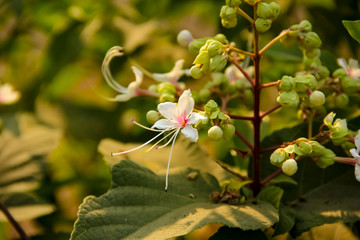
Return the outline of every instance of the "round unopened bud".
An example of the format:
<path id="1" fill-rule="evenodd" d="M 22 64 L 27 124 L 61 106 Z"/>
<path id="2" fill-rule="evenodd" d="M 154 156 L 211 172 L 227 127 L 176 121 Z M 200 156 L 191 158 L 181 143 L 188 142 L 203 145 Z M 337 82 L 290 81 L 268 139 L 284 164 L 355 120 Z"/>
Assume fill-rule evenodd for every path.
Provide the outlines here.
<path id="1" fill-rule="evenodd" d="M 280 6 L 279 4 L 275 2 L 271 2 L 270 5 L 273 11 L 273 19 L 275 19 L 279 16 L 280 12 Z"/>
<path id="2" fill-rule="evenodd" d="M 214 39 L 224 44 L 227 44 L 228 42 L 228 41 L 225 35 L 223 34 L 218 34 L 214 36 Z"/>
<path id="3" fill-rule="evenodd" d="M 278 167 L 281 167 L 282 163 L 289 157 L 289 154 L 282 148 L 278 148 L 271 154 L 270 158 L 271 164 L 272 164 Z"/>
<path id="4" fill-rule="evenodd" d="M 349 98 L 347 94 L 343 93 L 339 94 L 335 97 L 335 106 L 339 108 L 343 108 L 347 107 L 347 106 L 349 102 Z"/>
<path id="5" fill-rule="evenodd" d="M 307 142 L 301 142 L 297 144 L 294 144 L 294 149 L 296 154 L 300 156 L 309 156 L 312 152 L 313 151 L 312 148 L 311 144 L 310 144 Z"/>
<path id="6" fill-rule="evenodd" d="M 257 11 L 257 15 L 261 18 L 268 19 L 272 19 L 274 17 L 274 13 L 271 5 L 267 3 L 263 2 L 262 2 L 258 4 Z"/>
<path id="7" fill-rule="evenodd" d="M 308 32 L 305 37 L 305 44 L 307 49 L 320 48 L 322 44 L 322 42 L 319 36 L 314 32 Z"/>
<path id="8" fill-rule="evenodd" d="M 225 5 L 223 5 L 220 11 L 220 15 L 221 19 L 227 20 L 231 20 L 235 18 L 236 18 L 236 12 L 235 8 Z"/>
<path id="9" fill-rule="evenodd" d="M 340 78 L 340 79 L 345 77 L 348 76 L 348 75 L 345 69 L 341 68 L 338 69 L 333 72 L 333 77 Z"/>
<path id="10" fill-rule="evenodd" d="M 323 105 L 325 102 L 325 96 L 323 92 L 319 91 L 315 90 L 317 91 L 313 91 L 309 98 L 310 104 L 313 107 L 315 107 Z"/>
<path id="11" fill-rule="evenodd" d="M 160 119 L 160 116 L 159 112 L 158 112 L 154 110 L 151 110 L 147 112 L 146 117 L 147 120 L 149 124 L 153 124 Z"/>
<path id="12" fill-rule="evenodd" d="M 216 40 L 208 40 L 206 46 L 207 44 L 207 50 L 209 54 L 210 58 L 211 57 L 221 54 L 223 51 L 223 44 L 220 42 Z"/>
<path id="13" fill-rule="evenodd" d="M 227 63 L 227 61 L 225 57 L 221 55 L 216 55 L 210 59 L 210 64 L 209 68 L 211 72 L 218 72 L 222 71 L 225 67 Z"/>
<path id="14" fill-rule="evenodd" d="M 158 88 L 158 86 L 154 84 L 153 84 L 148 87 L 148 91 L 155 93 L 159 90 L 157 90 Z"/>
<path id="15" fill-rule="evenodd" d="M 222 19 L 221 22 L 222 26 L 226 28 L 232 28 L 236 26 L 237 24 L 237 18 L 234 18 L 230 20 Z"/>
<path id="16" fill-rule="evenodd" d="M 294 84 L 295 82 L 293 77 L 289 76 L 283 76 L 282 78 L 279 86 L 280 90 L 285 91 L 289 91 L 293 89 L 294 88 Z"/>
<path id="17" fill-rule="evenodd" d="M 277 102 L 283 106 L 286 107 L 295 108 L 299 105 L 300 101 L 298 94 L 294 91 L 289 91 L 291 92 L 280 92 L 279 96 L 277 98 Z"/>
<path id="18" fill-rule="evenodd" d="M 359 91 L 360 89 L 360 82 L 348 76 L 344 77 L 340 80 L 340 81 L 343 91 L 348 94 L 351 95 Z"/>
<path id="19" fill-rule="evenodd" d="M 181 46 L 186 47 L 191 43 L 194 39 L 190 31 L 188 30 L 183 30 L 179 32 L 177 36 L 177 41 Z"/>
<path id="20" fill-rule="evenodd" d="M 203 73 L 202 73 L 200 68 L 197 66 L 195 65 L 191 67 L 190 70 L 190 74 L 194 79 L 198 79 L 202 77 Z"/>
<path id="21" fill-rule="evenodd" d="M 255 26 L 258 31 L 261 32 L 265 32 L 269 30 L 271 26 L 272 22 L 273 21 L 269 19 L 259 18 L 255 21 Z"/>
<path id="22" fill-rule="evenodd" d="M 208 64 L 210 60 L 210 57 L 208 52 L 207 51 L 203 51 L 201 52 L 200 52 L 193 62 L 193 64 L 200 65 L 204 64 Z"/>
<path id="23" fill-rule="evenodd" d="M 333 159 L 337 156 L 335 154 L 332 150 L 325 148 L 324 148 L 321 155 L 320 156 L 316 158 L 316 164 L 321 168 L 325 168 L 335 163 Z"/>
<path id="24" fill-rule="evenodd" d="M 299 30 L 302 32 L 310 32 L 312 30 L 312 26 L 310 22 L 307 20 L 302 20 L 304 21 L 300 22 L 299 26 Z"/>
<path id="25" fill-rule="evenodd" d="M 190 44 L 188 46 L 189 50 L 192 54 L 196 55 L 198 54 L 201 47 L 205 44 L 208 39 L 209 38 L 203 38 L 201 39 L 196 39 L 190 42 Z"/>
<path id="26" fill-rule="evenodd" d="M 321 53 L 320 49 L 316 48 L 311 48 L 313 49 L 306 49 L 305 53 L 306 57 L 307 57 L 312 59 L 313 58 L 319 57 Z"/>
<path id="27" fill-rule="evenodd" d="M 166 102 L 174 102 L 175 100 L 175 96 L 171 94 L 167 93 L 163 93 L 162 95 L 161 93 L 159 100 L 161 103 Z"/>
<path id="28" fill-rule="evenodd" d="M 162 93 L 166 93 L 174 95 L 176 92 L 175 86 L 169 82 L 163 82 L 158 85 L 158 92 Z"/>
<path id="29" fill-rule="evenodd" d="M 233 137 L 235 133 L 235 129 L 234 125 L 230 124 L 225 124 L 222 129 L 223 131 L 223 137 L 225 140 L 229 140 Z"/>
<path id="30" fill-rule="evenodd" d="M 318 74 L 319 74 L 320 79 L 322 79 L 328 77 L 330 74 L 330 72 L 328 68 L 324 66 L 318 66 L 317 69 Z"/>
<path id="31" fill-rule="evenodd" d="M 234 7 L 238 6 L 241 2 L 240 0 L 226 0 L 226 5 L 231 6 L 229 7 Z"/>
<path id="32" fill-rule="evenodd" d="M 219 126 L 215 126 L 211 127 L 208 131 L 208 137 L 212 140 L 218 141 L 218 140 L 222 139 L 223 135 L 223 132 Z"/>
<path id="33" fill-rule="evenodd" d="M 286 175 L 290 176 L 294 175 L 297 171 L 298 169 L 297 162 L 293 159 L 289 159 L 285 161 L 282 166 L 282 170 Z"/>

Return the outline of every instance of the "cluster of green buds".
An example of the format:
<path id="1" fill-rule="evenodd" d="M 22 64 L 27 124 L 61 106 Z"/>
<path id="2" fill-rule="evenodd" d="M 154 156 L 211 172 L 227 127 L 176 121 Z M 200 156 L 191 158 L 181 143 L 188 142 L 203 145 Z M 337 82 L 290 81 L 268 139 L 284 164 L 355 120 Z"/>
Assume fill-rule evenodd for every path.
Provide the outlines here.
<path id="1" fill-rule="evenodd" d="M 334 145 L 340 145 L 345 143 L 349 140 L 347 136 L 351 135 L 348 129 L 346 119 L 342 119 L 338 118 L 334 120 L 334 119 L 336 115 L 335 113 L 331 112 L 324 118 L 323 123 L 329 128 L 330 138 L 332 141 Z"/>
<path id="2" fill-rule="evenodd" d="M 342 92 L 343 92 L 349 95 L 353 95 L 360 91 L 360 82 L 349 76 L 343 68 L 339 68 L 333 72 L 333 77 L 339 79 L 339 80 L 341 87 Z"/>
<path id="3" fill-rule="evenodd" d="M 312 108 L 319 107 L 325 103 L 325 95 L 321 91 L 315 90 L 318 84 L 316 78 L 311 74 L 307 74 L 303 75 L 299 74 L 294 77 L 288 76 L 283 76 L 280 81 L 279 88 L 280 89 L 279 94 L 277 98 L 277 102 L 283 106 L 286 107 L 296 108 L 299 104 L 302 98 L 308 106 Z"/>
<path id="4" fill-rule="evenodd" d="M 226 5 L 223 5 L 220 11 L 220 16 L 222 25 L 227 28 L 232 28 L 236 26 L 237 24 L 237 18 L 236 7 L 238 7 L 241 2 L 240 0 L 226 0 Z"/>
<path id="5" fill-rule="evenodd" d="M 305 55 L 309 58 L 315 58 L 319 56 L 321 52 L 319 48 L 321 47 L 322 43 L 321 39 L 320 38 L 316 33 L 312 31 L 312 26 L 310 22 L 306 20 L 303 20 L 303 21 L 290 27 L 290 32 L 289 30 L 288 36 L 293 39 L 296 39 L 298 45 Z M 283 41 L 285 41 L 289 39 L 285 38 L 284 37 Z"/>
<path id="6" fill-rule="evenodd" d="M 188 48 L 191 53 L 195 55 L 198 55 L 200 51 L 200 50 L 205 44 L 208 40 L 216 40 L 225 45 L 229 44 L 229 42 L 224 34 L 218 34 L 213 37 L 206 37 L 204 38 L 194 39 L 188 44 Z"/>
<path id="7" fill-rule="evenodd" d="M 257 14 L 258 18 L 256 19 L 255 24 L 256 29 L 260 32 L 265 32 L 269 30 L 271 26 L 273 21 L 279 16 L 280 12 L 280 5 L 274 2 L 267 3 L 263 2 L 260 2 L 257 7 Z"/>
<path id="8" fill-rule="evenodd" d="M 330 73 L 329 69 L 325 66 L 323 66 L 319 57 L 311 58 L 309 58 L 305 55 L 304 54 L 303 62 L 306 73 L 307 72 L 315 76 L 317 80 L 325 79 L 325 78 L 329 77 Z"/>
<path id="9" fill-rule="evenodd" d="M 213 39 L 208 39 L 205 43 L 200 49 L 198 54 L 193 63 L 195 65 L 190 68 L 190 73 L 193 78 L 198 79 L 205 73 L 209 71 L 212 72 L 218 72 L 222 71 L 225 67 L 227 63 L 227 58 L 226 45 L 217 40 Z"/>
<path id="10" fill-rule="evenodd" d="M 208 118 L 205 120 L 200 121 L 197 126 L 202 127 L 209 127 L 208 132 L 208 137 L 212 140 L 218 141 L 222 139 L 227 141 L 229 140 L 234 136 L 235 132 L 235 127 L 231 123 L 229 116 L 228 116 L 221 112 L 219 108 L 217 103 L 213 100 L 210 100 L 204 107 L 205 110 L 204 115 Z"/>
<path id="11" fill-rule="evenodd" d="M 149 91 L 160 94 L 159 95 L 159 102 L 174 102 L 176 99 L 176 89 L 174 85 L 172 83 L 168 82 L 163 82 L 157 85 L 150 85 L 148 89 Z"/>
<path id="12" fill-rule="evenodd" d="M 290 176 L 294 175 L 297 171 L 298 167 L 296 162 L 305 157 L 309 157 L 313 159 L 316 164 L 321 168 L 325 168 L 333 164 L 334 162 L 333 158 L 336 156 L 332 150 L 326 148 L 316 141 L 305 139 L 307 138 L 298 138 L 294 143 L 287 146 L 283 148 L 279 148 L 274 151 L 270 157 L 270 160 L 272 164 L 278 167 L 281 167 L 283 172 L 287 175 Z"/>

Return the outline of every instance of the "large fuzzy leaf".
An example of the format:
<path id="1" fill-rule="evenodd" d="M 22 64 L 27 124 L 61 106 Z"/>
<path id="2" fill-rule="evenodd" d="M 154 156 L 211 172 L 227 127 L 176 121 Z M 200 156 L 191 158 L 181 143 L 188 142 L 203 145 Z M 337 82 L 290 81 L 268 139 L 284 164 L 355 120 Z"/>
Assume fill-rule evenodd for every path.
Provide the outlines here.
<path id="1" fill-rule="evenodd" d="M 130 239 L 165 239 L 186 234 L 209 223 L 217 223 L 246 230 L 254 230 L 262 228 L 268 228 L 278 221 L 277 210 L 270 204 L 261 201 L 256 204 L 250 202 L 240 205 L 216 204 L 211 202 L 209 197 L 212 191 L 219 191 L 219 185 L 215 178 L 208 174 L 190 169 L 170 175 L 168 192 L 164 192 L 164 177 L 156 175 L 149 170 L 127 160 L 124 160 L 112 167 L 113 182 L 112 187 L 108 192 L 98 198 L 91 196 L 86 198 L 80 208 L 71 239 L 76 240 L 105 239 L 109 240 Z M 188 174 L 195 172 L 199 175 L 195 178 L 188 178 Z"/>

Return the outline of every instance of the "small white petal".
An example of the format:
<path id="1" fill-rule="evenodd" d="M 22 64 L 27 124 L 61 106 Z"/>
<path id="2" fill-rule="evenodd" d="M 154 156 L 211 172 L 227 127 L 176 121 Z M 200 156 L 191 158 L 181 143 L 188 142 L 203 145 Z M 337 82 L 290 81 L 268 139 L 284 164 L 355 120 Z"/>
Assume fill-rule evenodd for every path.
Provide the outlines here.
<path id="1" fill-rule="evenodd" d="M 348 68 L 348 66 L 346 60 L 343 58 L 339 58 L 338 57 L 337 62 L 343 69 L 347 70 Z"/>
<path id="2" fill-rule="evenodd" d="M 166 102 L 164 103 L 160 103 L 157 108 L 161 115 L 168 119 L 173 119 L 177 117 L 178 115 L 178 106 L 174 103 L 170 102 Z"/>
<path id="3" fill-rule="evenodd" d="M 175 64 L 175 65 L 171 71 L 167 73 L 156 73 L 152 74 L 152 76 L 156 81 L 163 82 L 167 81 L 170 82 L 175 82 L 185 73 L 183 69 L 184 59 L 179 59 Z"/>
<path id="4" fill-rule="evenodd" d="M 185 136 L 185 137 L 189 138 L 192 142 L 196 142 L 198 139 L 198 131 L 196 129 L 189 125 L 185 126 L 181 131 Z"/>
<path id="5" fill-rule="evenodd" d="M 355 69 L 359 68 L 358 61 L 358 60 L 350 58 L 348 63 L 348 67 L 351 69 Z"/>
<path id="6" fill-rule="evenodd" d="M 135 82 L 138 87 L 139 87 L 143 80 L 143 74 L 139 69 L 134 66 L 130 67 L 132 68 L 133 72 L 135 75 Z"/>
<path id="7" fill-rule="evenodd" d="M 161 119 L 157 121 L 156 121 L 152 127 L 153 128 L 168 130 L 172 129 L 177 128 L 177 124 L 175 122 L 165 119 Z"/>
<path id="8" fill-rule="evenodd" d="M 350 149 L 350 151 L 351 155 L 355 158 L 360 158 L 360 156 L 356 149 L 354 148 L 352 149 Z"/>
<path id="9" fill-rule="evenodd" d="M 360 131 L 359 129 L 358 133 L 355 138 L 355 145 L 357 149 L 358 152 L 360 152 Z"/>
<path id="10" fill-rule="evenodd" d="M 197 122 L 201 120 L 205 120 L 208 118 L 206 117 L 201 115 L 201 114 L 193 112 L 189 118 L 187 124 L 194 124 L 199 123 Z"/>
<path id="11" fill-rule="evenodd" d="M 355 166 L 355 174 L 356 180 L 360 182 L 360 163 L 358 162 Z"/>
<path id="12" fill-rule="evenodd" d="M 178 103 L 178 114 L 180 115 L 185 114 L 183 115 L 188 116 L 193 110 L 195 103 L 193 97 L 192 99 L 191 91 L 189 90 L 185 90 L 180 97 Z"/>

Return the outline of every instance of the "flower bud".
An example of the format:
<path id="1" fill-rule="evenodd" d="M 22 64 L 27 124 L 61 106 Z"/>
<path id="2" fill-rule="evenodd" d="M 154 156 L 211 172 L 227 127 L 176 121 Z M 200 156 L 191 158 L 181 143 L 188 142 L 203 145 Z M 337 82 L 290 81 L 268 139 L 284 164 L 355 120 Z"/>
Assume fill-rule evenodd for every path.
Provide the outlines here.
<path id="1" fill-rule="evenodd" d="M 271 154 L 270 158 L 271 164 L 272 164 L 278 167 L 281 167 L 282 163 L 287 159 L 288 159 L 289 155 L 283 148 L 278 148 Z"/>
<path id="2" fill-rule="evenodd" d="M 330 75 L 330 72 L 328 68 L 324 66 L 318 66 L 317 71 L 319 75 L 320 79 L 326 78 L 327 77 Z"/>
<path id="3" fill-rule="evenodd" d="M 320 48 L 322 44 L 322 42 L 319 36 L 314 32 L 310 32 L 306 34 L 305 39 L 305 44 L 307 49 Z"/>
<path id="4" fill-rule="evenodd" d="M 176 89 L 175 89 L 174 85 L 169 82 L 163 82 L 159 84 L 157 89 L 158 91 L 159 92 L 163 94 L 163 93 L 167 93 L 173 95 L 176 93 Z"/>
<path id="5" fill-rule="evenodd" d="M 161 103 L 166 102 L 174 102 L 175 100 L 175 96 L 171 94 L 167 93 L 163 93 L 162 95 L 161 93 L 159 100 Z"/>
<path id="6" fill-rule="evenodd" d="M 296 24 L 292 26 L 291 26 L 289 30 L 289 36 L 293 37 L 297 37 L 299 34 L 299 26 L 300 25 Z"/>
<path id="7" fill-rule="evenodd" d="M 149 124 L 153 124 L 160 119 L 160 116 L 159 112 L 158 112 L 154 110 L 151 110 L 147 112 L 146 117 L 147 120 Z"/>
<path id="8" fill-rule="evenodd" d="M 300 156 L 308 156 L 313 152 L 312 147 L 309 143 L 305 142 L 301 142 L 298 144 L 294 144 L 294 149 L 296 154 Z"/>
<path id="9" fill-rule="evenodd" d="M 271 26 L 272 22 L 270 19 L 258 18 L 257 19 L 255 22 L 255 25 L 256 29 L 260 32 L 265 32 L 269 30 Z"/>
<path id="10" fill-rule="evenodd" d="M 219 126 L 212 126 L 208 131 L 208 137 L 212 140 L 218 141 L 218 140 L 222 139 L 223 135 L 223 132 Z"/>
<path id="11" fill-rule="evenodd" d="M 200 65 L 204 64 L 208 64 L 210 60 L 210 57 L 208 52 L 207 51 L 203 51 L 201 52 L 200 52 L 193 62 L 193 64 Z"/>
<path id="12" fill-rule="evenodd" d="M 197 66 L 195 65 L 191 67 L 190 70 L 190 74 L 194 79 L 198 79 L 202 77 L 203 73 L 202 73 L 200 68 Z"/>
<path id="13" fill-rule="evenodd" d="M 223 51 L 223 44 L 220 42 L 216 40 L 208 40 L 206 45 L 207 45 L 207 50 L 209 54 L 210 58 L 211 57 L 221 54 Z"/>
<path id="14" fill-rule="evenodd" d="M 222 26 L 226 28 L 232 28 L 236 26 L 237 24 L 237 18 L 234 18 L 230 20 L 222 19 L 221 22 Z"/>
<path id="15" fill-rule="evenodd" d="M 271 2 L 270 5 L 273 11 L 273 20 L 274 20 L 279 16 L 280 12 L 280 6 L 279 4 L 275 2 Z"/>
<path id="16" fill-rule="evenodd" d="M 312 30 L 312 26 L 310 22 L 307 20 L 302 20 L 304 21 L 300 22 L 299 26 L 299 30 L 302 32 L 310 32 Z"/>
<path id="17" fill-rule="evenodd" d="M 360 90 L 360 83 L 356 80 L 348 76 L 347 76 L 340 79 L 341 86 L 344 92 L 350 95 L 354 94 Z"/>
<path id="18" fill-rule="evenodd" d="M 307 49 L 305 52 L 306 57 L 311 58 L 311 59 L 314 58 L 319 57 L 321 53 L 320 49 L 316 48 L 312 49 Z"/>
<path id="19" fill-rule="evenodd" d="M 335 113 L 331 112 L 324 118 L 324 120 L 323 121 L 325 125 L 329 128 L 333 127 L 332 126 L 333 121 L 336 115 Z"/>
<path id="20" fill-rule="evenodd" d="M 220 15 L 221 19 L 226 20 L 231 20 L 235 18 L 236 18 L 236 10 L 232 7 L 225 5 L 223 5 L 220 11 Z"/>
<path id="21" fill-rule="evenodd" d="M 335 163 L 333 159 L 336 157 L 336 156 L 332 150 L 325 148 L 322 153 L 322 155 L 316 158 L 315 163 L 321 168 L 325 168 Z"/>
<path id="22" fill-rule="evenodd" d="M 295 90 L 298 92 L 305 92 L 309 87 L 312 91 L 313 90 L 315 89 L 317 85 L 317 81 L 315 77 L 313 75 L 309 74 L 305 75 L 297 75 L 295 78 Z"/>
<path id="23" fill-rule="evenodd" d="M 223 44 L 227 44 L 230 42 L 225 38 L 227 37 L 223 34 L 218 34 L 214 36 L 214 40 L 216 40 L 222 43 Z"/>
<path id="24" fill-rule="evenodd" d="M 234 7 L 238 6 L 241 2 L 240 0 L 226 0 L 226 5 L 231 6 L 229 7 Z"/>
<path id="25" fill-rule="evenodd" d="M 335 98 L 335 106 L 339 108 L 343 108 L 347 107 L 348 103 L 349 103 L 349 99 L 348 95 L 344 93 L 342 93 L 338 94 Z"/>
<path id="26" fill-rule="evenodd" d="M 348 132 L 347 123 L 346 119 L 339 119 L 339 118 L 335 120 L 330 130 L 330 137 L 332 140 L 334 139 L 346 137 L 344 136 L 348 135 Z"/>
<path id="27" fill-rule="evenodd" d="M 218 104 L 213 100 L 209 100 L 205 106 L 204 107 L 206 113 L 210 115 L 213 112 L 217 110 L 218 110 Z"/>
<path id="28" fill-rule="evenodd" d="M 148 91 L 155 93 L 157 93 L 158 86 L 154 84 L 153 84 L 148 87 Z"/>
<path id="29" fill-rule="evenodd" d="M 325 94 L 324 96 L 323 92 L 319 91 L 315 90 L 317 91 L 313 91 L 309 98 L 310 103 L 311 107 L 315 107 L 323 105 L 325 102 Z"/>
<path id="30" fill-rule="evenodd" d="M 279 86 L 280 90 L 285 91 L 289 91 L 293 89 L 294 88 L 294 84 L 295 82 L 293 77 L 289 76 L 283 76 L 282 78 Z"/>
<path id="31" fill-rule="evenodd" d="M 294 91 L 289 91 L 291 92 L 281 92 L 277 98 L 277 102 L 283 106 L 286 107 L 295 108 L 299 105 L 300 101 L 298 94 Z"/>
<path id="32" fill-rule="evenodd" d="M 209 38 L 203 38 L 201 39 L 196 39 L 190 42 L 190 44 L 188 46 L 190 52 L 195 55 L 199 54 L 199 51 L 201 47 L 205 44 L 208 39 Z"/>
<path id="33" fill-rule="evenodd" d="M 225 124 L 222 128 L 223 132 L 223 136 L 224 140 L 228 141 L 229 140 L 233 137 L 235 133 L 235 129 L 234 125 L 230 124 Z"/>
<path id="34" fill-rule="evenodd" d="M 179 44 L 180 45 L 184 47 L 188 47 L 191 41 L 192 42 L 194 39 L 190 31 L 188 30 L 183 30 L 179 32 L 177 36 L 177 41 Z"/>
<path id="35" fill-rule="evenodd" d="M 290 176 L 294 175 L 297 171 L 298 169 L 297 162 L 293 159 L 289 159 L 285 161 L 282 166 L 282 170 L 286 175 Z"/>
<path id="36" fill-rule="evenodd" d="M 227 63 L 227 61 L 225 57 L 221 55 L 216 55 L 210 59 L 210 64 L 209 68 L 211 72 L 218 72 L 222 71 L 225 67 Z"/>
<path id="37" fill-rule="evenodd" d="M 348 75 L 345 69 L 341 68 L 338 69 L 333 72 L 333 77 L 339 78 L 343 78 L 347 76 L 348 76 Z"/>
<path id="38" fill-rule="evenodd" d="M 262 2 L 258 4 L 257 10 L 257 14 L 260 18 L 267 19 L 272 19 L 274 14 L 273 11 L 273 10 L 270 4 L 263 2 Z"/>

